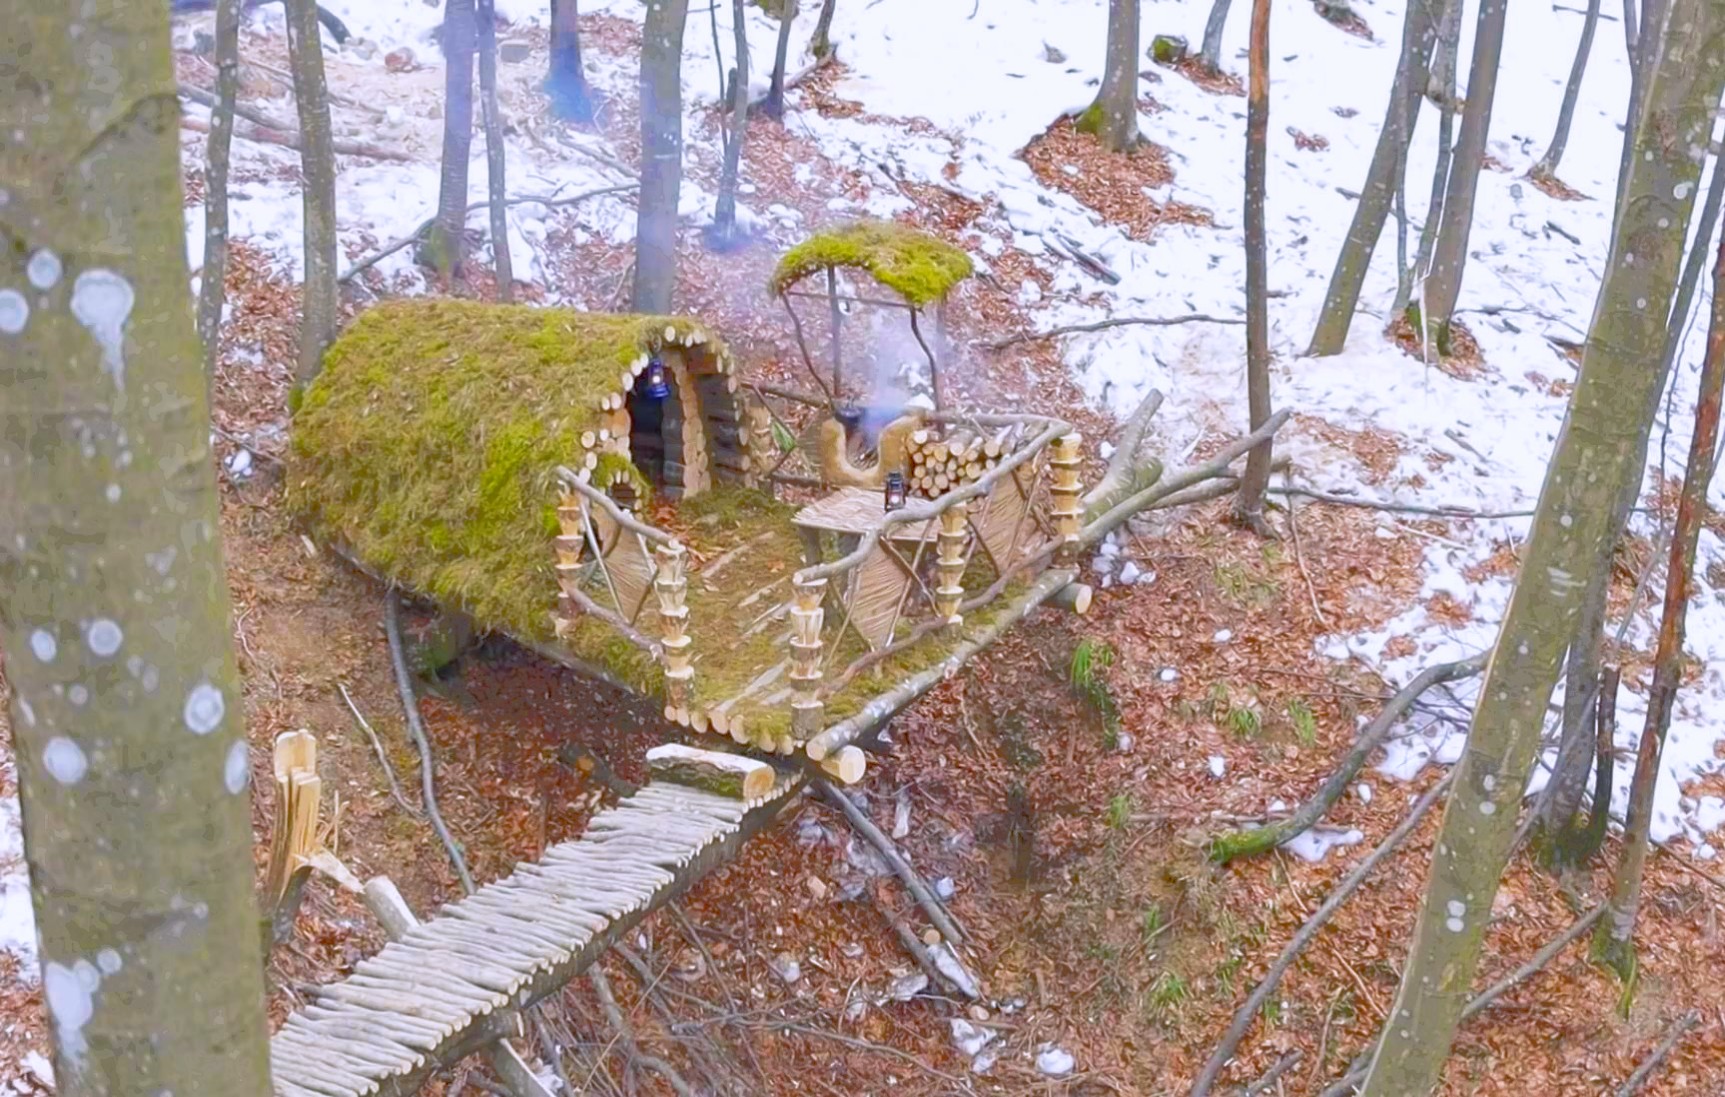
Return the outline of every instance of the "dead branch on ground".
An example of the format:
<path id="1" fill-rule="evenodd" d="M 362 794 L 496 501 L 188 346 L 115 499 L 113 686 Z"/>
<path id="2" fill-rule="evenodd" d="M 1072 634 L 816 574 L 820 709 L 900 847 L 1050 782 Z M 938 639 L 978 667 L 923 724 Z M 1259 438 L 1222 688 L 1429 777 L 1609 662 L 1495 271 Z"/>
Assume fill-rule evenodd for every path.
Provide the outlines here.
<path id="1" fill-rule="evenodd" d="M 988 350 L 998 350 L 1019 344 L 1053 339 L 1072 334 L 1090 333 L 1127 325 L 1173 326 L 1191 323 L 1209 323 L 1223 325 L 1243 325 L 1244 319 L 1219 317 L 1207 314 L 1195 313 L 1168 317 L 1116 317 L 1090 323 L 1060 326 L 1039 332 L 1020 333 L 982 345 Z"/>
<path id="2" fill-rule="evenodd" d="M 815 779 L 813 785 L 828 801 L 839 808 L 857 831 L 879 851 L 938 931 L 954 945 L 962 944 L 966 937 L 950 913 L 923 880 L 897 847 L 851 799 L 824 779 Z"/>
<path id="3" fill-rule="evenodd" d="M 1630 1076 L 1616 1092 L 1616 1097 L 1632 1097 L 1670 1055 L 1683 1038 L 1700 1020 L 1699 1010 L 1691 1009 L 1670 1026 L 1664 1039 L 1635 1069 Z"/>
<path id="4" fill-rule="evenodd" d="M 409 816 L 416 819 L 424 819 L 424 814 L 408 802 L 401 785 L 379 737 L 357 708 L 345 685 L 338 683 L 338 688 L 344 701 L 357 722 L 370 741 L 387 779 L 392 797 Z"/>
<path id="5" fill-rule="evenodd" d="M 253 124 L 249 128 L 235 127 L 234 136 L 257 143 L 271 144 L 300 151 L 301 137 L 298 129 L 280 130 Z M 393 162 L 410 163 L 414 159 L 408 154 L 367 144 L 337 139 L 332 142 L 332 150 L 338 154 Z M 181 115 L 180 128 L 207 134 L 211 125 L 205 118 Z"/>

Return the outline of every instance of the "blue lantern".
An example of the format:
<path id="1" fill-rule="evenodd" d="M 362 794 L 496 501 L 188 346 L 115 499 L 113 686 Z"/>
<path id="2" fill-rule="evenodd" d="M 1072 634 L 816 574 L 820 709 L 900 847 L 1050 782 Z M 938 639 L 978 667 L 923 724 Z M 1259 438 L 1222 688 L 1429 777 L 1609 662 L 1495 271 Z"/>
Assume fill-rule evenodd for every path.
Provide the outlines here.
<path id="1" fill-rule="evenodd" d="M 671 392 L 666 368 L 659 354 L 654 352 L 648 363 L 644 374 L 645 384 L 644 394 L 650 399 L 659 400 L 667 398 Z"/>
<path id="2" fill-rule="evenodd" d="M 902 508 L 906 502 L 906 488 L 903 472 L 893 471 L 887 474 L 884 487 L 883 509 L 889 512 Z"/>

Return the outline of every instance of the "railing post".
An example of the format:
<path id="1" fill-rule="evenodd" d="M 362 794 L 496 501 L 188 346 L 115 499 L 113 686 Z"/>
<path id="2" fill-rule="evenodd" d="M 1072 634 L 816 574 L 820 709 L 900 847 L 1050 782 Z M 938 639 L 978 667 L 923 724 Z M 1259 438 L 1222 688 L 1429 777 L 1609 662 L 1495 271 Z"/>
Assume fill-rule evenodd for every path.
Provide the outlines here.
<path id="1" fill-rule="evenodd" d="M 674 709 L 685 709 L 689 705 L 693 672 L 690 651 L 692 641 L 687 632 L 688 611 L 685 601 L 687 582 L 685 575 L 686 551 L 679 542 L 657 545 L 658 572 L 654 580 L 654 587 L 658 600 L 664 658 L 667 704 Z"/>
<path id="2" fill-rule="evenodd" d="M 791 641 L 793 665 L 790 674 L 794 690 L 792 727 L 795 737 L 802 741 L 819 732 L 823 721 L 824 703 L 819 696 L 823 642 L 821 636 L 824 614 L 823 600 L 828 580 L 823 577 L 809 580 L 793 578 L 795 604 L 791 611 L 793 634 Z"/>
<path id="3" fill-rule="evenodd" d="M 580 562 L 585 546 L 581 500 L 575 493 L 565 491 L 560 493 L 557 510 L 560 532 L 553 540 L 556 556 L 555 568 L 560 590 L 565 597 L 579 586 Z M 559 636 L 565 622 L 559 613 L 553 616 L 559 624 Z"/>
<path id="4" fill-rule="evenodd" d="M 1082 489 L 1080 478 L 1080 456 L 1081 434 L 1072 432 L 1055 439 L 1051 445 L 1052 455 L 1049 462 L 1053 475 L 1050 491 L 1053 500 L 1052 513 L 1059 541 L 1057 555 L 1062 562 L 1070 562 L 1076 552 L 1082 512 L 1080 500 Z"/>
<path id="5" fill-rule="evenodd" d="M 950 506 L 940 514 L 941 527 L 937 535 L 937 574 L 939 584 L 935 592 L 935 607 L 937 615 L 949 626 L 957 626 L 963 622 L 959 609 L 964 592 L 961 582 L 966 563 L 963 553 L 967 539 L 966 523 L 967 505 L 961 502 Z"/>

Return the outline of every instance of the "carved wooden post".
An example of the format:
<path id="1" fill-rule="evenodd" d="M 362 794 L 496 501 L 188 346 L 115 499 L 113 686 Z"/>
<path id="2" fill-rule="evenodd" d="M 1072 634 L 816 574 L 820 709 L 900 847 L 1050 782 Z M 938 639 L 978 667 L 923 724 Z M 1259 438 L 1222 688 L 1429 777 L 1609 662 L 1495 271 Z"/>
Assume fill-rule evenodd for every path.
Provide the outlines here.
<path id="1" fill-rule="evenodd" d="M 963 623 L 959 608 L 963 595 L 962 578 L 966 563 L 963 553 L 967 539 L 966 521 L 967 507 L 966 503 L 957 503 L 940 514 L 941 527 L 937 535 L 937 574 L 939 584 L 935 592 L 935 610 L 949 627 Z"/>
<path id="2" fill-rule="evenodd" d="M 555 569 L 560 590 L 566 597 L 579 586 L 580 563 L 585 544 L 581 498 L 573 493 L 565 491 L 560 494 L 557 510 L 560 532 L 553 540 L 556 556 Z M 553 620 L 559 640 L 573 622 L 554 611 Z"/>
<path id="3" fill-rule="evenodd" d="M 824 577 L 811 580 L 793 579 L 795 604 L 791 611 L 793 634 L 791 641 L 793 665 L 790 674 L 793 685 L 793 731 L 796 738 L 802 740 L 820 732 L 825 704 L 817 695 L 823 674 L 820 665 L 823 645 L 821 634 L 824 617 L 823 600 L 828 581 Z"/>
<path id="4" fill-rule="evenodd" d="M 691 639 L 687 632 L 688 611 L 685 601 L 687 582 L 685 575 L 686 551 L 680 543 L 657 545 L 658 572 L 654 580 L 654 588 L 658 599 L 664 657 L 667 706 L 677 710 L 686 709 L 690 701 L 693 672 L 690 653 Z"/>
<path id="5" fill-rule="evenodd" d="M 1080 499 L 1082 492 L 1079 473 L 1081 435 L 1075 431 L 1055 439 L 1051 446 L 1052 456 L 1049 463 L 1054 472 L 1050 492 L 1053 500 L 1052 513 L 1059 539 L 1058 556 L 1063 561 L 1070 561 L 1076 551 L 1082 514 Z"/>
<path id="6" fill-rule="evenodd" d="M 772 427 L 773 423 L 771 412 L 756 400 L 752 399 L 745 402 L 747 421 L 746 448 L 750 459 L 747 480 L 750 485 L 770 492 L 772 487 L 768 472 L 774 465 L 778 448 Z"/>

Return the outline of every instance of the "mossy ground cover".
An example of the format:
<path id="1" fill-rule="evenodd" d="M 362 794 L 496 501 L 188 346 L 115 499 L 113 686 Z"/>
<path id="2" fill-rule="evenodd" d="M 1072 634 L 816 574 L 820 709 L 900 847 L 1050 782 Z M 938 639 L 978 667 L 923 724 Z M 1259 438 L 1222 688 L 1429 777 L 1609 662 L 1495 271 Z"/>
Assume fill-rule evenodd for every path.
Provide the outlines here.
<path id="1" fill-rule="evenodd" d="M 968 255 L 962 250 L 921 231 L 891 222 L 863 221 L 816 233 L 789 250 L 781 259 L 768 285 L 776 295 L 810 274 L 830 267 L 863 270 L 883 285 L 899 293 L 910 305 L 920 308 L 944 299 L 954 286 L 972 273 L 973 267 Z"/>

